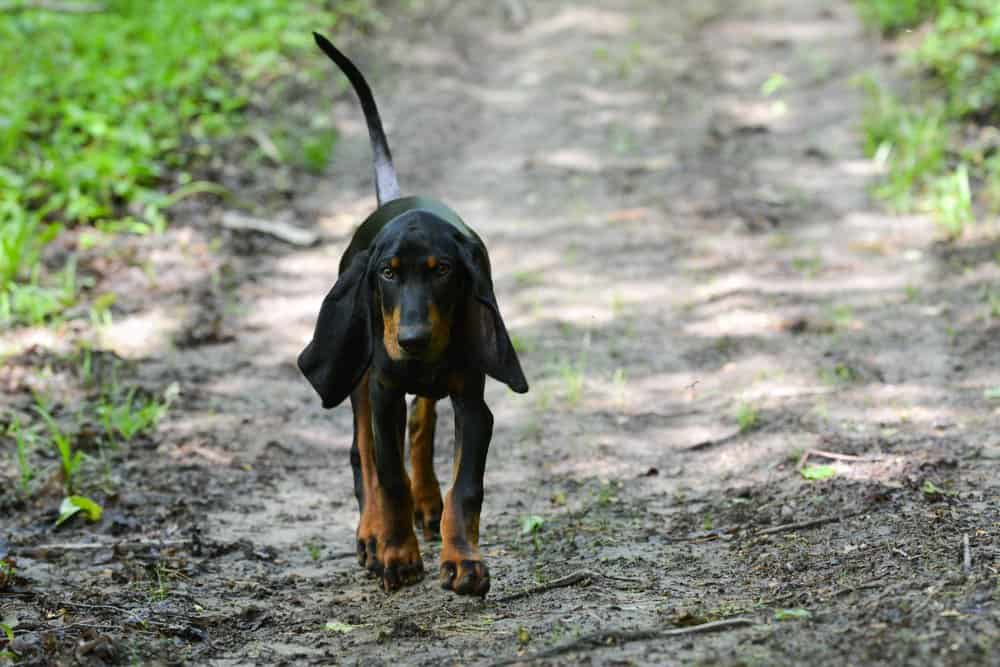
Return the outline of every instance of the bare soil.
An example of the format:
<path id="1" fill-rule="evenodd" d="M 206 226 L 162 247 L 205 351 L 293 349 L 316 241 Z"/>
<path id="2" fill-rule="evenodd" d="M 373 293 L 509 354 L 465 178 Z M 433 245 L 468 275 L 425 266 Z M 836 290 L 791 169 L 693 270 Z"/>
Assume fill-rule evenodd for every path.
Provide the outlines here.
<path id="1" fill-rule="evenodd" d="M 366 136 L 357 102 L 343 91 L 330 111 L 334 85 L 295 101 L 335 115 L 343 137 L 326 179 L 243 178 L 220 167 L 219 177 L 270 214 L 320 231 L 324 242 L 310 250 L 219 228 L 219 203 L 190 202 L 165 236 L 125 243 L 106 260 L 86 257 L 82 269 L 121 294 L 94 368 L 157 396 L 175 382 L 181 394 L 155 433 L 87 469 L 88 491 L 106 506 L 103 521 L 51 527 L 58 488 L 24 500 L 11 491 L 17 472 L 4 455 L 0 552 L 16 561 L 18 576 L 0 596 L 0 617 L 16 620 L 14 649 L 23 664 L 434 664 L 955 665 L 999 665 L 1000 405 L 986 391 L 1000 384 L 1000 323 L 988 300 L 1000 277 L 996 228 L 982 227 L 960 243 L 943 244 L 926 218 L 887 216 L 867 193 L 877 174 L 860 149 L 861 94 L 851 79 L 883 61 L 846 0 L 578 1 L 508 3 L 440 1 L 391 11 L 375 36 L 342 41 L 373 80 L 406 192 L 432 194 L 450 203 L 488 241 L 499 299 L 533 390 L 523 397 L 491 383 L 487 398 L 496 416 L 481 529 L 494 586 L 486 600 L 458 598 L 439 589 L 435 577 L 388 596 L 354 562 L 349 407 L 326 412 L 294 366 L 351 232 L 373 205 Z M 28 413 L 34 388 L 55 395 L 60 417 L 86 396 L 65 332 L 18 331 L 3 336 L 22 350 L 0 370 L 4 408 Z M 454 434 L 444 402 L 436 457 L 447 480 Z M 732 618 L 748 619 L 708 634 L 669 634 L 681 628 Z M 807 481 L 799 470 L 804 465 L 830 465 L 834 477 Z M 426 566 L 435 573 L 439 545 L 421 543 Z M 761 86 L 777 72 L 788 81 L 769 96 Z M 534 534 L 522 531 L 529 516 L 542 520 Z M 534 590 L 580 571 L 565 586 Z"/>

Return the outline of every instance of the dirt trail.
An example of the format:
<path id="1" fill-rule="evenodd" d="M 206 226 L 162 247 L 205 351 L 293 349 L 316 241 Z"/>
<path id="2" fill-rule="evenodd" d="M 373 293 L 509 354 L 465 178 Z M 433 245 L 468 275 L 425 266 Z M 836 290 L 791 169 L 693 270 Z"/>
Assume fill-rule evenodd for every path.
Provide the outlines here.
<path id="1" fill-rule="evenodd" d="M 491 383 L 488 400 L 496 417 L 481 532 L 495 585 L 487 601 L 459 599 L 439 590 L 434 577 L 388 597 L 349 558 L 356 519 L 349 472 L 350 410 L 325 412 L 293 366 L 352 229 L 372 205 L 366 136 L 354 98 L 341 97 L 332 110 L 344 135 L 330 181 L 292 204 L 304 219 L 314 219 L 328 241 L 315 250 L 236 258 L 238 311 L 231 341 L 181 347 L 138 365 L 141 384 L 180 383 L 183 399 L 159 431 L 157 450 L 134 452 L 123 478 L 140 502 L 123 492 L 121 513 L 141 519 L 145 536 L 188 538 L 194 533 L 208 546 L 199 554 L 182 547 L 154 555 L 172 577 L 154 605 L 132 586 L 112 587 L 91 569 L 30 560 L 36 587 L 51 597 L 144 609 L 148 619 L 177 618 L 171 638 L 121 640 L 142 656 L 199 664 L 484 664 L 549 648 L 596 630 L 678 627 L 740 615 L 754 623 L 715 634 L 594 646 L 550 660 L 560 664 L 995 664 L 998 637 L 997 506 L 1000 416 L 983 391 L 1000 383 L 1000 331 L 980 293 L 998 278 L 995 241 L 940 247 L 926 219 L 885 217 L 865 193 L 875 174 L 858 147 L 861 100 L 852 79 L 878 59 L 848 3 L 807 0 L 663 2 L 533 2 L 524 26 L 513 26 L 497 2 L 434 3 L 426 21 L 390 17 L 371 45 L 344 44 L 372 76 L 405 192 L 433 194 L 450 203 L 486 240 L 494 263 L 497 294 L 533 390 L 523 397 Z M 833 461 L 833 479 L 806 482 L 795 464 L 807 449 L 878 459 Z M 581 569 L 598 575 L 580 584 L 504 602 L 504 597 Z M 442 402 L 436 461 L 444 480 L 452 455 L 451 409 Z M 962 535 L 970 536 L 971 571 L 962 573 Z M 426 566 L 436 572 L 438 545 L 422 545 Z M 831 520 L 799 530 L 759 531 L 815 519 Z M 523 518 L 544 520 L 535 536 L 522 535 Z M 101 618 L 129 637 L 125 618 Z"/>

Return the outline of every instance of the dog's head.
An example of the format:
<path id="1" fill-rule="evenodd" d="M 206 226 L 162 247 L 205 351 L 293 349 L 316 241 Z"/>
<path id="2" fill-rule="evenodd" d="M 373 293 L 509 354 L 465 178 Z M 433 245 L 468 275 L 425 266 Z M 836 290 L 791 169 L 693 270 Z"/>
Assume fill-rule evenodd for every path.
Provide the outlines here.
<path id="1" fill-rule="evenodd" d="M 431 367 L 444 363 L 461 364 L 478 368 L 521 394 L 529 389 L 497 306 L 486 250 L 480 239 L 449 210 L 434 202 L 435 206 L 418 206 L 405 210 L 385 224 L 366 248 L 347 252 L 339 278 L 321 307 L 313 340 L 299 357 L 299 366 L 321 397 L 325 408 L 334 407 L 346 398 L 370 365 L 374 356 L 388 364 L 416 361 Z"/>

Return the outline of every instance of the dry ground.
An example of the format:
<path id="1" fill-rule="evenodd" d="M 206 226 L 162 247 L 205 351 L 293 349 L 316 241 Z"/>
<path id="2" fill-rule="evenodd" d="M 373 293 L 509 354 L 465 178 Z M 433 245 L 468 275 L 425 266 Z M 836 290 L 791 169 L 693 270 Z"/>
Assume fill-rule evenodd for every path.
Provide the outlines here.
<path id="1" fill-rule="evenodd" d="M 485 602 L 440 592 L 433 577 L 391 596 L 381 592 L 350 558 L 356 517 L 347 455 L 351 438 L 349 408 L 325 412 L 294 366 L 353 227 L 372 206 L 366 135 L 354 98 L 342 93 L 332 108 L 344 136 L 328 180 L 284 185 L 265 180 L 244 185 L 247 196 L 323 234 L 316 249 L 293 249 L 264 237 L 220 233 L 215 205 L 194 203 L 167 235 L 136 247 L 153 274 L 123 259 L 104 278 L 123 294 L 105 343 L 130 362 L 127 380 L 155 392 L 176 381 L 182 394 L 156 433 L 116 458 L 100 495 L 108 511 L 103 523 L 51 530 L 51 497 L 28 503 L 5 495 L 0 549 L 15 557 L 23 577 L 0 602 L 5 617 L 15 616 L 24 664 L 132 662 L 143 664 L 491 664 L 510 658 L 554 664 L 800 665 L 805 664 L 997 664 L 1000 410 L 983 392 L 1000 384 L 1000 326 L 988 298 L 1000 275 L 995 227 L 954 245 L 940 244 L 926 219 L 887 217 L 866 193 L 876 174 L 859 151 L 860 95 L 851 78 L 880 62 L 848 3 L 814 0 L 536 1 L 525 16 L 503 10 L 511 4 L 469 1 L 428 3 L 392 13 L 374 38 L 343 41 L 373 79 L 406 192 L 434 194 L 453 205 L 486 239 L 494 262 L 498 296 L 533 390 L 523 397 L 492 383 L 487 393 L 497 421 L 488 469 L 482 532 L 494 585 Z M 42 346 L 7 361 L 4 403 L 28 411 L 32 386 L 73 387 L 76 365 Z M 669 630 L 735 617 L 750 621 L 710 634 L 595 639 L 549 659 L 533 655 L 597 631 Z M 443 404 L 437 456 L 443 479 L 451 459 L 450 409 Z M 803 453 L 814 451 L 807 462 L 833 465 L 833 478 L 808 482 L 797 469 Z M 578 571 L 590 573 L 572 585 L 509 597 Z M 58 335 L 21 331 L 6 340 L 59 345 Z M 761 86 L 778 72 L 787 82 L 768 97 Z M 437 544 L 425 544 L 425 564 L 436 570 Z M 533 536 L 521 533 L 527 516 L 543 521 Z"/>

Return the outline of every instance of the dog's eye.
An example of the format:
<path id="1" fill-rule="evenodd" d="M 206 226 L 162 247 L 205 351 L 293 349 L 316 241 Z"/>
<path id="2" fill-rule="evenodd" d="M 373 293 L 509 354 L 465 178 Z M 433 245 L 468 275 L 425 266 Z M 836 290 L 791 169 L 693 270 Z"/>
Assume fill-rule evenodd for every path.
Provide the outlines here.
<path id="1" fill-rule="evenodd" d="M 382 268 L 381 273 L 382 277 L 387 280 L 394 280 L 396 276 L 395 271 L 391 267 L 385 266 L 387 267 Z"/>
<path id="2" fill-rule="evenodd" d="M 441 277 L 449 275 L 451 271 L 451 265 L 445 262 L 440 262 L 436 269 L 436 274 Z"/>

